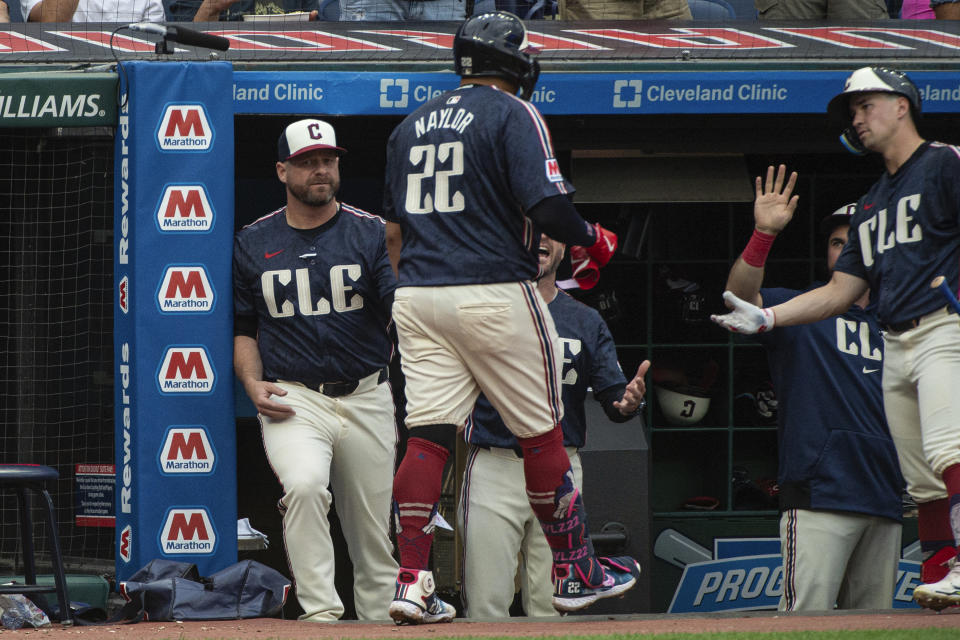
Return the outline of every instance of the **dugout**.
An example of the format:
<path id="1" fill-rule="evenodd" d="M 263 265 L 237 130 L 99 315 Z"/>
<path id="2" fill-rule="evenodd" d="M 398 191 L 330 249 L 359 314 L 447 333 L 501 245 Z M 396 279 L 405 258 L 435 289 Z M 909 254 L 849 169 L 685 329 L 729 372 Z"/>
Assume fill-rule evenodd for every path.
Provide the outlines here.
<path id="1" fill-rule="evenodd" d="M 825 119 L 825 105 L 852 69 L 878 60 L 909 72 L 925 97 L 922 135 L 958 143 L 955 124 L 960 104 L 960 65 L 952 54 L 960 42 L 960 27 L 951 23 L 787 24 L 737 20 L 723 23 L 531 23 L 541 46 L 544 72 L 534 100 L 550 124 L 562 167 L 578 189 L 576 201 L 583 215 L 619 232 L 622 247 L 595 290 L 579 296 L 602 311 L 613 331 L 625 372 L 647 357 L 699 378 L 712 361 L 716 366 L 707 414 L 699 424 L 680 427 L 668 423 L 652 390 L 644 426 L 628 437 L 601 440 L 589 455 L 600 470 L 630 468 L 627 473 L 601 474 L 597 488 L 586 488 L 593 529 L 630 518 L 630 551 L 646 558 L 643 586 L 609 612 L 699 611 L 766 606 L 749 587 L 731 601 L 680 603 L 687 564 L 717 560 L 716 539 L 776 537 L 776 513 L 767 503 L 747 503 L 731 479 L 740 468 L 753 483 L 776 474 L 776 430 L 739 401 L 764 384 L 763 352 L 717 331 L 704 318 L 719 306 L 723 280 L 751 225 L 752 176 L 781 161 L 800 172 L 800 208 L 768 267 L 771 279 L 798 287 L 821 275 L 822 252 L 814 227 L 821 216 L 860 195 L 882 170 L 876 159 L 848 156 Z M 120 464 L 112 454 L 118 401 L 108 391 L 116 382 L 111 332 L 99 330 L 117 311 L 109 246 L 115 241 L 113 181 L 115 54 L 122 60 L 209 61 L 210 52 L 180 45 L 173 55 L 156 56 L 151 36 L 120 31 L 109 41 L 112 30 L 28 24 L 6 26 L 0 109 L 8 171 L 0 198 L 11 212 L 8 274 L 42 273 L 45 282 L 59 282 L 70 268 L 81 274 L 71 291 L 40 302 L 45 318 L 28 302 L 39 298 L 22 275 L 6 279 L 8 340 L 12 343 L 3 397 L 8 418 L 3 447 L 8 459 L 33 459 L 59 468 L 62 479 L 55 499 L 77 569 L 112 562 L 118 545 L 110 528 L 78 526 L 81 464 Z M 202 24 L 235 44 L 218 59 L 232 63 L 232 157 L 219 159 L 216 171 L 233 166 L 234 225 L 243 224 L 279 206 L 283 193 L 273 171 L 276 138 L 285 123 L 302 113 L 330 119 L 350 153 L 343 168 L 342 200 L 374 212 L 380 209 L 384 142 L 395 124 L 427 96 L 453 86 L 445 44 L 457 25 L 440 23 L 399 30 L 393 25 L 322 24 L 310 29 L 280 25 Z M 256 555 L 285 570 L 279 525 L 273 507 L 277 496 L 241 391 L 236 400 L 236 511 L 270 536 L 271 550 Z M 75 348 L 50 309 L 74 310 L 82 326 L 75 335 L 98 335 L 100 341 Z M 57 244 L 44 244 L 56 229 L 59 238 L 82 237 L 83 255 L 53 266 Z M 43 113 L 46 97 L 63 75 L 85 88 L 63 90 L 54 113 Z M 717 499 L 717 507 L 704 511 L 683 507 L 698 495 Z M 60 344 L 54 365 L 37 357 Z M 72 218 L 83 206 L 97 213 Z M 594 436 L 608 424 L 591 425 Z M 678 543 L 692 552 L 673 553 Z"/>

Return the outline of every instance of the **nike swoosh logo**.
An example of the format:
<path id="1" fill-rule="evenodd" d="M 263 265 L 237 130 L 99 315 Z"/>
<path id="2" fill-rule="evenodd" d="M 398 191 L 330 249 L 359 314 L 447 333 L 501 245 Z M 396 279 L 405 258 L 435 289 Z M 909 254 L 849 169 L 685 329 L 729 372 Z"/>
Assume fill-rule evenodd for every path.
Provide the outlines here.
<path id="1" fill-rule="evenodd" d="M 606 244 L 609 251 L 613 252 L 616 249 L 610 239 L 606 236 L 604 236 L 604 240 Z"/>
<path id="2" fill-rule="evenodd" d="M 879 371 L 879 369 L 869 369 L 865 367 L 862 368 L 862 373 L 867 374 L 873 373 Z"/>
<path id="3" fill-rule="evenodd" d="M 864 210 L 868 210 L 872 208 L 873 207 L 875 203 L 870 203 L 872 204 L 865 204 L 864 206 Z"/>
<path id="4" fill-rule="evenodd" d="M 278 255 L 284 251 L 283 249 L 280 250 L 275 252 L 270 253 L 266 251 L 264 255 L 265 259 L 269 259 Z"/>

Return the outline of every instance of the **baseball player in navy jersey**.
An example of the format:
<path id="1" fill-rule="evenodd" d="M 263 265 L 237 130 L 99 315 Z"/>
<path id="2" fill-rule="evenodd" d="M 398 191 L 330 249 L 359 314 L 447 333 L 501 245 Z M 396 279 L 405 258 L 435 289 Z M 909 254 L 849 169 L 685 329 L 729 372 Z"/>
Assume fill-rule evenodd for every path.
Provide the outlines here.
<path id="1" fill-rule="evenodd" d="M 868 290 L 840 315 L 808 324 L 775 328 L 756 337 L 766 347 L 770 372 L 778 402 L 778 473 L 781 551 L 784 559 L 783 590 L 779 610 L 885 609 L 891 607 L 900 556 L 903 482 L 896 453 L 884 416 L 881 385 L 883 344 Z M 776 237 L 792 219 L 798 198 L 792 195 L 798 174 L 787 176 L 784 165 L 768 168 L 765 182 L 757 177 L 754 216 L 756 232 Z M 747 250 L 732 266 L 725 288 L 740 298 L 759 306 L 779 304 L 800 295 L 804 291 L 780 288 L 760 288 L 764 278 L 764 262 Z M 827 240 L 827 267 L 832 270 L 847 240 L 855 204 L 847 204 L 822 220 L 820 230 Z"/>
<path id="2" fill-rule="evenodd" d="M 904 73 L 878 67 L 856 69 L 827 110 L 850 127 L 842 134 L 847 148 L 880 153 L 887 170 L 858 202 L 847 243 L 837 261 L 830 282 L 785 302 L 764 309 L 724 292 L 732 312 L 714 319 L 730 330 L 752 333 L 821 320 L 846 310 L 869 288 L 877 303 L 877 316 L 884 334 L 885 351 L 882 378 L 884 408 L 908 490 L 918 504 L 919 536 L 926 555 L 923 580 L 936 580 L 915 588 L 914 599 L 923 606 L 936 609 L 960 604 L 960 563 L 945 573 L 941 561 L 960 540 L 960 397 L 955 386 L 960 377 L 960 322 L 940 293 L 929 286 L 933 278 L 942 275 L 954 294 L 960 285 L 960 148 L 922 139 L 915 126 L 921 110 L 920 92 Z M 760 235 L 751 240 L 747 251 L 763 256 L 772 238 Z"/>
<path id="3" fill-rule="evenodd" d="M 345 610 L 334 586 L 334 553 L 327 518 L 333 495 L 354 569 L 354 599 L 359 619 L 385 619 L 384 610 L 392 599 L 397 568 L 388 526 L 398 432 L 386 369 L 393 352 L 390 311 L 396 281 L 385 246 L 385 224 L 383 219 L 335 200 L 340 181 L 339 160 L 344 150 L 337 146 L 333 128 L 323 120 L 307 119 L 287 125 L 278 142 L 277 175 L 286 187 L 288 205 L 246 226 L 236 235 L 234 251 L 235 371 L 258 412 L 266 455 L 284 490 L 280 502 L 287 555 L 305 621 L 338 620 Z"/>
<path id="4" fill-rule="evenodd" d="M 557 615 L 552 605 L 551 553 L 528 501 L 516 488 L 524 484 L 522 448 L 482 393 L 466 423 L 464 435 L 469 447 L 458 513 L 464 551 L 462 593 L 468 618 L 508 617 L 514 594 L 515 575 L 519 566 L 523 607 L 527 616 Z M 627 421 L 640 411 L 645 391 L 644 376 L 651 363 L 645 360 L 628 384 L 619 365 L 612 335 L 597 311 L 575 300 L 555 285 L 556 273 L 564 254 L 564 245 L 542 234 L 540 244 L 541 275 L 536 284 L 556 325 L 562 348 L 563 443 L 570 458 L 575 484 L 581 487 L 582 469 L 578 449 L 585 445 L 587 427 L 584 406 L 590 388 L 610 419 L 618 423 Z"/>
<path id="5" fill-rule="evenodd" d="M 616 235 L 581 218 L 569 199 L 573 189 L 559 171 L 548 129 L 538 110 L 528 102 L 540 70 L 529 54 L 524 23 L 508 12 L 473 15 L 459 27 L 453 45 L 455 71 L 461 76 L 461 87 L 432 99 L 408 116 L 392 133 L 388 143 L 385 205 L 391 258 L 400 270 L 393 309 L 406 385 L 408 446 L 393 483 L 401 570 L 389 614 L 398 624 L 445 622 L 456 616 L 455 608 L 436 597 L 429 561 L 444 464 L 455 445 L 458 427 L 464 423 L 482 390 L 522 447 L 527 497 L 552 548 L 555 580 L 553 607 L 563 611 L 581 609 L 598 599 L 622 593 L 634 585 L 640 566 L 631 558 L 598 560 L 590 542 L 582 503 L 562 441 L 560 381 L 561 348 L 554 324 L 534 281 L 539 269 L 537 253 L 541 231 L 572 246 L 572 260 L 604 266 L 616 248 Z"/>

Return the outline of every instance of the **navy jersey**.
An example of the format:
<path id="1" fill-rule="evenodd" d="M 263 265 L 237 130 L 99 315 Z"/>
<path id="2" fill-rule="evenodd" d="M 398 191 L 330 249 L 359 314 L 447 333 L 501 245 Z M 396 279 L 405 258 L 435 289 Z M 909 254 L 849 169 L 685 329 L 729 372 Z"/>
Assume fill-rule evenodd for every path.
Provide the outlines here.
<path id="1" fill-rule="evenodd" d="M 584 405 L 589 387 L 593 389 L 595 397 L 610 387 L 626 385 L 626 380 L 618 362 L 614 342 L 609 330 L 596 310 L 577 301 L 560 290 L 548 306 L 563 347 L 563 358 L 561 374 L 564 416 L 561 422 L 565 446 L 583 447 L 586 439 L 586 425 Z M 481 394 L 471 415 L 467 421 L 464 436 L 468 442 L 487 447 L 513 448 L 520 445 L 485 396 Z"/>
<path id="2" fill-rule="evenodd" d="M 401 225 L 403 240 L 399 268 L 400 286 L 437 286 L 521 281 L 535 278 L 539 269 L 537 254 L 540 233 L 525 212 L 547 197 L 574 192 L 559 171 L 548 129 L 534 105 L 492 87 L 471 84 L 438 96 L 412 113 L 393 131 L 388 142 L 384 218 Z"/>
<path id="3" fill-rule="evenodd" d="M 809 324 L 775 328 L 769 333 L 755 336 L 767 349 L 769 367 L 778 402 L 779 482 L 781 509 L 795 508 L 854 512 L 900 520 L 902 516 L 901 497 L 904 487 L 897 456 L 884 415 L 881 385 L 883 342 L 872 308 L 868 311 L 854 305 L 844 314 Z M 760 291 L 765 306 L 780 304 L 802 293 L 796 289 L 764 288 Z"/>
<path id="4" fill-rule="evenodd" d="M 858 202 L 857 210 L 852 219 L 848 241 L 836 264 L 835 269 L 867 280 L 878 301 L 878 317 L 883 324 L 899 323 L 923 316 L 943 307 L 945 303 L 940 293 L 928 287 L 934 277 L 942 274 L 955 293 L 960 287 L 960 148 L 935 142 L 924 142 L 893 176 L 886 172 Z"/>
<path id="5" fill-rule="evenodd" d="M 257 315 L 258 342 L 265 378 L 315 383 L 358 380 L 389 364 L 393 347 L 389 332 L 391 304 L 396 283 L 385 247 L 385 222 L 380 218 L 342 203 L 334 218 L 308 233 L 288 226 L 285 207 L 243 228 L 235 237 L 233 267 L 235 315 Z"/>

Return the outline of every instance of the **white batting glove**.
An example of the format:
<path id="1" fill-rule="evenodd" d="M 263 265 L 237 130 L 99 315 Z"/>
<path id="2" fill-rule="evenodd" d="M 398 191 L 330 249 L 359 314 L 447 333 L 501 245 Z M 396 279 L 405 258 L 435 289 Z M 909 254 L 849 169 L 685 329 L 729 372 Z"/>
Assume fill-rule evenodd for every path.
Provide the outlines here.
<path id="1" fill-rule="evenodd" d="M 723 315 L 711 315 L 711 320 L 731 332 L 750 334 L 761 333 L 773 329 L 775 322 L 775 316 L 772 309 L 760 307 L 740 299 L 730 291 L 724 291 L 723 299 L 731 311 Z"/>

